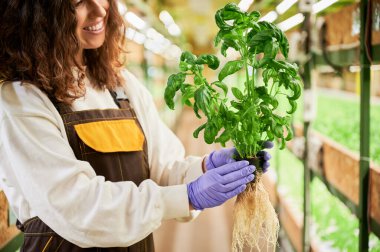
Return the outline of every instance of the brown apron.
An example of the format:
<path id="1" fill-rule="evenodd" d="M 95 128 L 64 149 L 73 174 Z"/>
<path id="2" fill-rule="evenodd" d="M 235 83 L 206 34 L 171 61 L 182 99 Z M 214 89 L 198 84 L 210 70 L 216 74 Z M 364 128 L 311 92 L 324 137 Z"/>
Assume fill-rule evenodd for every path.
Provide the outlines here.
<path id="1" fill-rule="evenodd" d="M 73 112 L 69 106 L 62 103 L 55 103 L 56 106 L 63 120 L 68 139 L 77 159 L 89 162 L 94 169 L 97 175 L 104 176 L 106 180 L 114 182 L 123 181 L 132 181 L 138 185 L 144 180 L 149 178 L 149 169 L 147 153 L 147 143 L 142 129 L 137 119 L 134 111 L 131 107 L 128 100 L 124 99 L 116 99 L 116 93 L 110 92 L 121 109 L 89 110 Z M 69 242 L 61 237 L 44 223 L 37 216 L 28 220 L 22 224 L 18 222 L 19 229 L 24 232 L 24 242 L 20 252 L 46 252 L 50 251 L 71 252 L 78 252 L 83 251 L 94 252 L 98 251 L 117 252 L 154 252 L 153 235 L 151 234 L 141 241 L 127 248 L 81 248 Z M 90 133 L 96 131 L 96 135 Z"/>

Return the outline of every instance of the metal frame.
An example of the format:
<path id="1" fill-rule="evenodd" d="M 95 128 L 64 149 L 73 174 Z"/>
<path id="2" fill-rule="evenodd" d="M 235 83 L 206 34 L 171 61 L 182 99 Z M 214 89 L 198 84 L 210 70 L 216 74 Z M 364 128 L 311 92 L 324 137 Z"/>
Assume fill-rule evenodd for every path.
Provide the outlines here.
<path id="1" fill-rule="evenodd" d="M 371 32 L 366 34 L 367 28 L 371 25 L 370 20 L 367 14 L 368 6 L 369 5 L 368 0 L 360 0 L 360 7 L 360 63 L 361 68 L 360 79 L 361 90 L 360 95 L 360 174 L 359 197 L 359 251 L 368 252 L 369 235 L 368 212 L 369 175 L 370 167 L 370 86 L 371 82 L 370 69 L 371 64 L 367 54 L 367 45 L 367 41 L 371 41 L 370 36 Z"/>

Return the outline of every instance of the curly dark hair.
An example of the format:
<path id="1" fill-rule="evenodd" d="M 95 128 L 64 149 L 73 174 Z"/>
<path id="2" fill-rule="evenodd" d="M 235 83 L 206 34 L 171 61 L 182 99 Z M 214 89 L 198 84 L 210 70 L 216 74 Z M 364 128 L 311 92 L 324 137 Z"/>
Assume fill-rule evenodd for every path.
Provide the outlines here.
<path id="1" fill-rule="evenodd" d="M 90 77 L 95 86 L 101 89 L 107 88 L 112 90 L 123 82 L 120 72 L 122 65 L 120 56 L 125 43 L 124 35 L 126 27 L 123 20 L 118 11 L 116 0 L 108 0 L 109 4 L 108 17 L 105 41 L 101 48 L 84 50 L 83 54 L 86 70 L 76 62 L 75 57 L 79 51 L 79 41 L 76 35 L 76 29 L 77 23 L 74 5 L 71 0 L 0 0 L 0 83 L 7 81 L 19 81 L 31 83 L 41 89 L 50 97 L 69 104 L 74 100 L 84 95 L 85 91 L 83 81 L 85 70 Z M 79 78 L 72 73 L 75 66 L 79 68 Z"/>

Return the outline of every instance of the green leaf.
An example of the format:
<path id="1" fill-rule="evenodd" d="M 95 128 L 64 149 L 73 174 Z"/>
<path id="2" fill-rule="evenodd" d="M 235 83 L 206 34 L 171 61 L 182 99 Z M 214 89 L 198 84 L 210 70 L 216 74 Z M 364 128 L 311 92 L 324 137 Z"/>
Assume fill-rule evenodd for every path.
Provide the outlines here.
<path id="1" fill-rule="evenodd" d="M 223 9 L 221 9 L 217 11 L 215 15 L 215 21 L 218 27 L 222 30 L 229 30 L 233 28 L 225 22 L 223 16 Z"/>
<path id="2" fill-rule="evenodd" d="M 268 94 L 268 91 L 266 87 L 264 86 L 260 86 L 255 88 L 255 92 L 261 96 L 264 96 Z"/>
<path id="3" fill-rule="evenodd" d="M 177 73 L 179 74 L 173 74 L 170 76 L 169 77 L 166 88 L 164 94 L 164 98 L 166 103 L 170 109 L 174 109 L 174 102 L 173 100 L 176 93 L 181 87 L 181 86 L 184 82 L 186 77 L 186 74 L 182 73 Z"/>
<path id="4" fill-rule="evenodd" d="M 273 59 L 277 56 L 279 49 L 279 45 L 276 39 L 272 38 L 272 42 L 266 44 L 264 48 L 264 57 Z"/>
<path id="5" fill-rule="evenodd" d="M 273 109 L 276 109 L 277 108 L 279 104 L 278 100 L 277 100 L 274 98 L 272 98 L 270 104 L 272 105 Z"/>
<path id="6" fill-rule="evenodd" d="M 215 139 L 215 142 L 218 142 L 222 144 L 223 145 L 228 141 L 230 140 L 231 136 L 230 137 L 230 132 L 227 130 L 225 130 L 219 137 Z"/>
<path id="7" fill-rule="evenodd" d="M 211 144 L 213 143 L 218 132 L 217 129 L 213 123 L 214 122 L 208 122 L 206 125 L 204 133 L 204 137 L 205 141 L 207 144 Z"/>
<path id="8" fill-rule="evenodd" d="M 221 49 L 221 54 L 225 57 L 227 57 L 226 50 L 227 52 L 228 46 L 227 45 L 223 43 Z"/>
<path id="9" fill-rule="evenodd" d="M 198 138 L 200 131 L 201 131 L 206 128 L 207 123 L 202 124 L 200 127 L 199 127 L 193 132 L 193 136 L 194 138 Z"/>
<path id="10" fill-rule="evenodd" d="M 287 135 L 285 139 L 286 141 L 290 141 L 293 137 L 293 132 L 289 126 L 286 127 L 287 131 Z"/>
<path id="11" fill-rule="evenodd" d="M 228 48 L 232 48 L 237 51 L 239 51 L 241 46 L 239 44 L 237 40 L 235 39 L 226 38 L 222 41 L 224 41 L 223 44 L 228 50 Z"/>
<path id="12" fill-rule="evenodd" d="M 254 22 L 258 21 L 261 15 L 260 12 L 256 11 L 252 11 L 249 15 L 250 20 L 253 22 Z"/>
<path id="13" fill-rule="evenodd" d="M 286 111 L 287 114 L 292 114 L 296 111 L 297 107 L 297 103 L 293 100 L 288 100 L 289 103 L 291 107 L 289 111 Z"/>
<path id="14" fill-rule="evenodd" d="M 281 125 L 276 125 L 274 129 L 273 130 L 274 135 L 279 138 L 283 137 L 283 126 Z"/>
<path id="15" fill-rule="evenodd" d="M 293 95 L 291 96 L 287 96 L 288 99 L 291 100 L 295 101 L 296 100 L 300 97 L 301 93 L 301 87 L 298 82 L 294 83 L 295 84 L 291 86 L 292 92 L 293 90 Z"/>
<path id="16" fill-rule="evenodd" d="M 241 103 L 235 101 L 231 101 L 231 106 L 239 111 L 242 110 L 242 106 L 243 107 Z"/>
<path id="17" fill-rule="evenodd" d="M 234 60 L 236 61 L 231 61 L 226 63 L 225 65 L 221 70 L 218 76 L 218 80 L 221 81 L 227 77 L 228 76 L 242 69 L 244 64 L 244 61 L 242 60 Z"/>
<path id="18" fill-rule="evenodd" d="M 192 85 L 187 83 L 183 83 L 180 88 L 180 89 L 182 93 L 182 94 L 186 93 L 188 89 L 192 89 L 194 87 Z"/>
<path id="19" fill-rule="evenodd" d="M 180 70 L 184 72 L 189 71 L 187 70 L 191 69 L 191 65 L 186 62 L 182 61 L 180 61 L 179 66 Z"/>
<path id="20" fill-rule="evenodd" d="M 206 86 L 202 86 L 196 90 L 194 94 L 195 102 L 197 104 L 198 108 L 202 110 L 207 116 L 209 113 L 210 106 L 209 106 L 211 99 L 211 97 L 210 92 Z"/>
<path id="21" fill-rule="evenodd" d="M 222 89 L 223 90 L 225 95 L 227 95 L 228 91 L 228 88 L 226 84 L 220 81 L 216 81 L 211 84 L 213 84 Z"/>
<path id="22" fill-rule="evenodd" d="M 197 86 L 199 86 L 203 85 L 205 80 L 204 77 L 203 77 L 196 75 L 194 77 L 194 84 Z"/>
<path id="23" fill-rule="evenodd" d="M 220 62 L 218 58 L 216 56 L 212 55 L 201 55 L 196 61 L 195 63 L 198 64 L 207 64 L 211 69 L 216 70 L 219 66 Z"/>
<path id="24" fill-rule="evenodd" d="M 238 100 L 242 100 L 244 99 L 244 95 L 242 93 L 238 88 L 234 87 L 232 87 L 231 90 L 233 94 Z"/>
<path id="25" fill-rule="evenodd" d="M 223 19 L 226 20 L 238 20 L 242 18 L 243 18 L 244 14 L 238 6 L 234 3 L 229 3 L 223 8 L 222 15 Z"/>
<path id="26" fill-rule="evenodd" d="M 221 41 L 226 35 L 230 33 L 230 31 L 226 30 L 219 30 L 219 31 L 216 36 L 214 40 L 214 46 L 217 47 Z"/>
<path id="27" fill-rule="evenodd" d="M 182 104 L 185 104 L 191 107 L 192 105 L 190 101 L 188 100 L 194 97 L 194 92 L 190 89 L 184 93 L 183 94 L 181 100 Z"/>
<path id="28" fill-rule="evenodd" d="M 192 53 L 188 51 L 185 51 L 181 54 L 180 61 L 191 64 L 194 64 L 196 60 L 196 56 L 192 54 Z"/>
<path id="29" fill-rule="evenodd" d="M 199 109 L 196 103 L 194 103 L 193 108 L 193 110 L 197 118 L 201 119 L 201 117 L 199 113 Z"/>

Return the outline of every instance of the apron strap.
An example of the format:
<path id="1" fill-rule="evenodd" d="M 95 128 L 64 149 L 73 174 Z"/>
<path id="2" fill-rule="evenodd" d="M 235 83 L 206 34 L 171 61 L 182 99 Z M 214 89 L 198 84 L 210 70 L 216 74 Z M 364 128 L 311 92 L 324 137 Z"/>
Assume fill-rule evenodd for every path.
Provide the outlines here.
<path id="1" fill-rule="evenodd" d="M 123 108 L 130 107 L 129 104 L 129 99 L 128 98 L 124 91 L 120 89 L 118 89 L 114 91 L 113 90 L 109 90 L 110 93 L 113 98 L 115 103 L 119 108 Z M 128 106 L 125 106 L 125 102 L 126 104 L 127 102 Z"/>
<path id="2" fill-rule="evenodd" d="M 59 101 L 54 97 L 49 96 L 50 101 L 51 101 L 60 114 L 63 114 L 72 113 L 73 111 L 70 106 L 64 103 Z"/>

